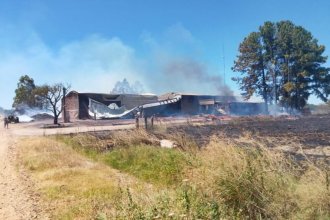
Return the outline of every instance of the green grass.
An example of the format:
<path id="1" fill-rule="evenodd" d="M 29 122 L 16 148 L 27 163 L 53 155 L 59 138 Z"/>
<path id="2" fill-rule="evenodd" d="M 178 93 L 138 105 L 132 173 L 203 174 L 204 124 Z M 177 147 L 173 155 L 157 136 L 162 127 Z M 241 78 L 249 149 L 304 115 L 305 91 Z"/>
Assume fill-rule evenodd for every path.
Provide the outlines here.
<path id="1" fill-rule="evenodd" d="M 109 165 L 116 169 L 126 172 L 148 182 L 164 185 L 172 185 L 178 183 L 182 181 L 183 173 L 185 169 L 190 163 L 187 155 L 180 151 L 144 145 L 136 146 L 115 149 L 107 153 L 102 156 L 104 162 Z"/>
<path id="2" fill-rule="evenodd" d="M 131 139 L 128 141 L 125 140 L 125 135 L 119 135 L 116 137 L 119 146 L 116 147 L 112 150 L 105 151 L 103 150 L 101 141 L 90 135 L 78 135 L 73 137 L 65 136 L 57 136 L 56 139 L 61 141 L 70 146 L 78 152 L 96 161 L 102 162 L 114 168 L 132 175 L 150 183 L 162 185 L 172 185 L 179 182 L 183 179 L 184 171 L 187 166 L 192 166 L 193 156 L 182 151 L 178 150 L 168 149 L 157 146 L 142 144 Z M 150 142 L 143 139 L 143 142 Z"/>

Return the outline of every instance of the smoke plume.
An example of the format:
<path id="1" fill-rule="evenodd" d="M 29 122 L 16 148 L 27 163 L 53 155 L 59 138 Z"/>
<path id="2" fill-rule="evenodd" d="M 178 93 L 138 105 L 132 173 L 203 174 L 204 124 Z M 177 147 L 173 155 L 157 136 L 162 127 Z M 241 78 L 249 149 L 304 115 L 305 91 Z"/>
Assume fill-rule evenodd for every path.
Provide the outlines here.
<path id="1" fill-rule="evenodd" d="M 221 77 L 219 76 L 209 74 L 207 70 L 206 66 L 195 60 L 191 59 L 178 59 L 176 60 L 172 60 L 168 62 L 164 65 L 163 72 L 165 78 L 176 79 L 176 83 L 181 86 L 184 81 L 188 82 L 188 87 L 192 92 L 196 91 L 201 92 L 201 90 L 208 92 L 215 93 L 215 95 L 220 95 L 233 96 L 233 91 L 229 87 L 225 85 Z"/>

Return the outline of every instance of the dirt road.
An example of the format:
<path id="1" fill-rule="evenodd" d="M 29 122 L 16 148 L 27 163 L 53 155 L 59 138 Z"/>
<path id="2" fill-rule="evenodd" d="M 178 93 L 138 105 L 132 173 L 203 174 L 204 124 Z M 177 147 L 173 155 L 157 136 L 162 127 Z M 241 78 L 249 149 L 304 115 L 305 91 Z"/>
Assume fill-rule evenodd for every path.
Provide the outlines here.
<path id="1" fill-rule="evenodd" d="M 46 129 L 38 128 L 30 126 L 25 126 L 21 124 L 15 124 L 17 125 L 12 125 L 12 135 L 16 136 L 41 136 L 62 134 L 79 133 L 98 131 L 118 130 L 125 129 L 131 129 L 136 128 L 134 124 L 125 125 L 121 125 L 97 126 L 76 126 L 61 128 L 52 128 Z"/>
<path id="2" fill-rule="evenodd" d="M 33 184 L 24 173 L 17 168 L 14 161 L 15 157 L 15 138 L 12 134 L 12 129 L 4 129 L 1 125 L 0 132 L 0 202 L 0 219 L 12 220 L 21 219 L 48 219 L 40 207 L 38 200 L 38 196 L 33 193 Z"/>

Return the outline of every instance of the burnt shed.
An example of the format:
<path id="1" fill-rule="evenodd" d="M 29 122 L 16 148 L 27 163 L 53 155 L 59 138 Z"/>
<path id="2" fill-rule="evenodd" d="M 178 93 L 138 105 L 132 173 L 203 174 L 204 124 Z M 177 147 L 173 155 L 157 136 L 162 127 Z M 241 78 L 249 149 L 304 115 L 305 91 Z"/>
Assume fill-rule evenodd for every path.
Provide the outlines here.
<path id="1" fill-rule="evenodd" d="M 90 113 L 90 100 L 100 103 L 104 105 L 108 106 L 112 104 L 119 108 L 124 108 L 128 110 L 144 104 L 153 103 L 158 101 L 158 97 L 155 95 L 149 95 L 127 94 L 115 94 L 93 93 L 79 93 L 75 91 L 72 91 L 67 94 L 63 100 L 65 108 L 65 121 L 73 121 L 79 119 L 87 119 L 91 118 Z"/>
<path id="2" fill-rule="evenodd" d="M 161 116 L 178 115 L 189 115 L 206 114 L 210 114 L 214 113 L 216 109 L 223 105 L 227 106 L 229 102 L 237 100 L 235 96 L 225 96 L 205 95 L 201 95 L 182 93 L 177 93 L 173 92 L 171 93 L 167 93 L 159 96 L 159 101 L 160 105 L 149 106 L 143 111 L 148 115 L 153 115 L 153 114 Z"/>
<path id="3" fill-rule="evenodd" d="M 160 96 L 158 103 L 143 106 L 144 108 L 143 110 L 145 115 L 149 116 L 156 115 L 160 116 L 181 115 L 213 114 L 219 114 L 246 115 L 252 115 L 265 114 L 266 112 L 264 107 L 264 103 L 253 103 L 251 102 L 237 101 L 241 98 L 233 96 L 207 95 L 201 95 L 182 93 L 177 93 L 173 92 L 171 93 L 167 93 Z"/>

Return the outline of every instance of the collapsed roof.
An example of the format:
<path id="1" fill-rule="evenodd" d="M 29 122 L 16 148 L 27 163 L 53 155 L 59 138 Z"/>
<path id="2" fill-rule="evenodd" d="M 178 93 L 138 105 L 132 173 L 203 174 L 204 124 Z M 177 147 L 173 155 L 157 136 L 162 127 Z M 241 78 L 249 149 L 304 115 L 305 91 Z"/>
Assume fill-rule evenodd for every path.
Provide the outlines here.
<path id="1" fill-rule="evenodd" d="M 89 118 L 98 119 L 127 118 L 133 118 L 139 113 L 145 116 L 157 115 L 161 116 L 182 114 L 185 115 L 191 115 L 203 113 L 210 114 L 214 113 L 214 111 L 229 105 L 229 103 L 243 103 L 241 102 L 237 102 L 237 97 L 233 96 L 200 95 L 184 93 L 177 93 L 173 92 L 164 94 L 158 97 L 156 95 L 116 94 L 88 93 L 79 93 L 72 90 L 65 98 L 65 114 L 68 119 L 85 119 Z M 249 111 L 245 111 L 246 114 L 260 108 L 257 103 L 250 103 Z M 236 112 L 240 112 L 237 109 L 243 106 L 235 104 Z M 256 111 L 260 112 L 261 110 Z"/>

